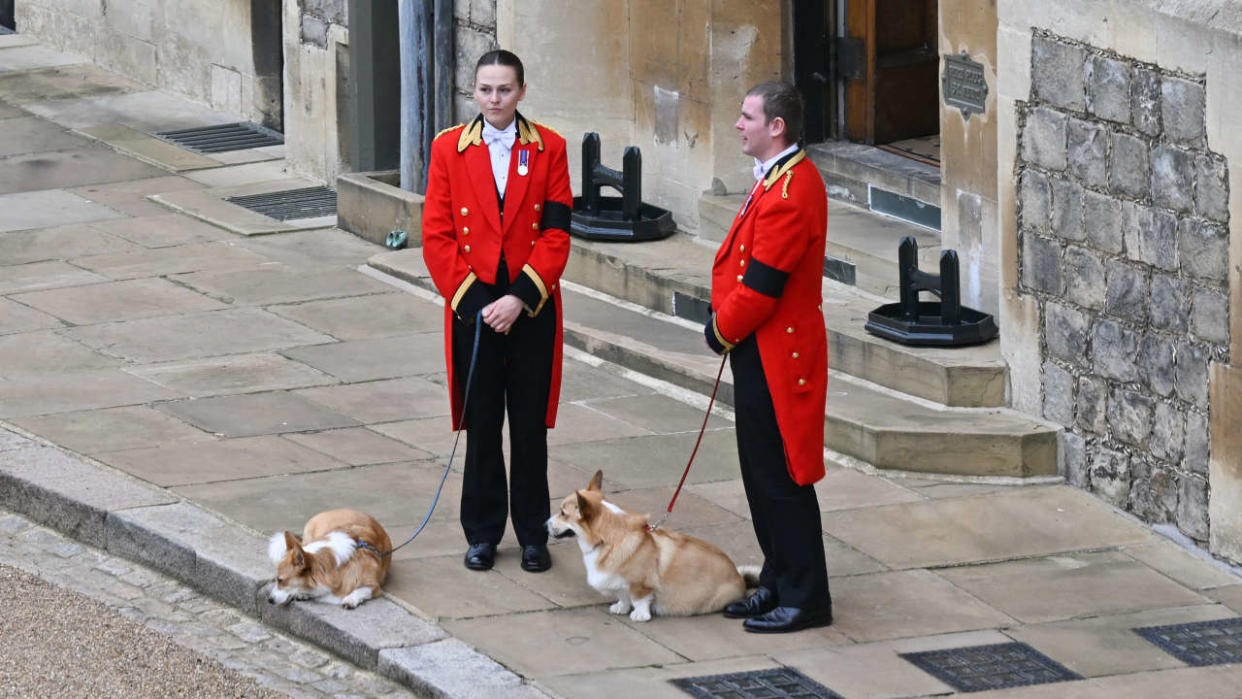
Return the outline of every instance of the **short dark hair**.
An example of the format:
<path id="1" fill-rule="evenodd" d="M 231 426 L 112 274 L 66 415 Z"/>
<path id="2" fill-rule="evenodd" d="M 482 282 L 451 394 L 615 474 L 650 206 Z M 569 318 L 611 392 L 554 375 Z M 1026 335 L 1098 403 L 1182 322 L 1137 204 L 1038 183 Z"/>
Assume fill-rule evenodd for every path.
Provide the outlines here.
<path id="1" fill-rule="evenodd" d="M 509 51 L 501 49 L 496 49 L 487 52 L 480 57 L 477 63 L 475 72 L 477 77 L 478 69 L 486 65 L 499 65 L 513 67 L 516 73 L 518 85 L 521 86 L 525 84 L 524 79 L 524 68 L 522 63 L 518 56 Z"/>
<path id="2" fill-rule="evenodd" d="M 763 100 L 763 110 L 766 124 L 779 117 L 785 122 L 785 140 L 787 145 L 797 144 L 802 136 L 803 116 L 803 101 L 799 92 L 791 83 L 784 81 L 769 81 L 758 84 L 748 91 L 747 96 L 760 96 Z"/>

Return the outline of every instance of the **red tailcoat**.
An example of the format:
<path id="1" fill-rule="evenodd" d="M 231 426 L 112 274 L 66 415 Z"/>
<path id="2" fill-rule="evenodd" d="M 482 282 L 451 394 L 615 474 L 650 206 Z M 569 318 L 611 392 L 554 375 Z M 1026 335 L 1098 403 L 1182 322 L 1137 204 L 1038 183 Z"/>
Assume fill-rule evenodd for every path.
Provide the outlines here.
<path id="1" fill-rule="evenodd" d="M 563 336 L 559 280 L 568 259 L 570 217 L 573 205 L 567 165 L 565 140 L 554 131 L 517 115 L 517 136 L 512 149 L 502 217 L 499 208 L 488 148 L 481 138 L 483 118 L 441 132 L 433 141 L 422 223 L 423 258 L 438 289 L 445 299 L 445 343 L 454 425 L 460 425 L 465 376 L 455 376 L 452 358 L 453 313 L 468 320 L 492 298 L 480 283 L 497 284 L 496 275 L 502 250 L 510 278 L 499 283 L 521 298 L 530 317 L 542 312 L 546 301 L 553 297 L 557 322 L 551 380 L 545 424 L 553 428 L 559 399 Z"/>
<path id="2" fill-rule="evenodd" d="M 707 330 L 709 343 L 718 351 L 728 351 L 754 332 L 784 446 L 787 468 L 794 481 L 803 486 L 817 481 L 824 476 L 823 451 L 828 359 L 825 326 L 822 311 L 822 280 L 826 238 L 827 200 L 821 175 L 802 150 L 776 165 L 757 186 L 738 215 L 715 257 L 712 276 L 713 322 Z"/>

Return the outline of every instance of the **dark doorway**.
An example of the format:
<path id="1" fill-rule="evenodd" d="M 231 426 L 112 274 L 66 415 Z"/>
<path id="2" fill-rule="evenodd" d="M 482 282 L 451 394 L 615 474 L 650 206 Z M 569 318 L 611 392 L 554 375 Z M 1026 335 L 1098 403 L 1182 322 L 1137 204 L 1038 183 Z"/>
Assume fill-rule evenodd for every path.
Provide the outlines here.
<path id="1" fill-rule="evenodd" d="M 835 114 L 837 109 L 836 86 L 833 76 L 833 56 L 835 29 L 835 1 L 810 0 L 793 3 L 794 83 L 805 99 L 804 143 L 816 143 L 837 137 Z"/>
<path id="2" fill-rule="evenodd" d="M 847 0 L 845 38 L 840 45 L 848 48 L 853 69 L 845 74 L 845 113 L 844 136 L 851 140 L 872 144 L 882 144 L 936 134 L 939 129 L 939 120 L 937 71 L 939 63 L 937 34 L 938 0 Z"/>
<path id="3" fill-rule="evenodd" d="M 16 30 L 15 17 L 15 0 L 0 0 L 0 26 L 12 30 Z"/>
<path id="4" fill-rule="evenodd" d="M 261 122 L 264 127 L 283 133 L 283 67 L 282 7 L 280 0 L 251 0 L 251 44 L 256 78 L 255 99 L 262 116 Z"/>

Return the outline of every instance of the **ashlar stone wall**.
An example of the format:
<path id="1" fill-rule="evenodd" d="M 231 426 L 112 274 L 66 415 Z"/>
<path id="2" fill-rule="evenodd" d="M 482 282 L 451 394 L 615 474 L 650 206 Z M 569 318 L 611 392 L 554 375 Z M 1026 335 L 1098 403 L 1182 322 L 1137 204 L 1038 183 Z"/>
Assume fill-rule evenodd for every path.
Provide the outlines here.
<path id="1" fill-rule="evenodd" d="M 1200 543 L 1208 539 L 1209 361 L 1228 362 L 1229 341 L 1227 161 L 1209 149 L 1205 134 L 1205 77 L 1178 73 L 1047 33 L 1037 31 L 1032 39 L 1031 98 L 1018 106 L 1018 156 L 1019 290 L 1037 298 L 1041 327 L 1043 415 L 1066 427 L 1062 445 L 1066 479 L 1151 522 L 1172 522 Z"/>

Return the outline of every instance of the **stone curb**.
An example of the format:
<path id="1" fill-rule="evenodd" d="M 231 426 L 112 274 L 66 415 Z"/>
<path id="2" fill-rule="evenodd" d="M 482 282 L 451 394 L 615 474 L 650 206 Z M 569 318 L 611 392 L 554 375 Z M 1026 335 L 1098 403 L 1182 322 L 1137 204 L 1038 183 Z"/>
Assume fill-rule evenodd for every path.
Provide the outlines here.
<path id="1" fill-rule="evenodd" d="M 351 611 L 332 604 L 304 603 L 278 607 L 265 603 L 273 568 L 266 556 L 266 539 L 172 494 L 90 464 L 66 452 L 21 436 L 0 424 L 0 505 L 88 544 L 155 569 L 271 625 L 320 646 L 368 670 L 375 671 L 423 695 L 441 697 L 543 697 L 548 695 L 489 658 L 389 599 L 372 600 Z"/>

